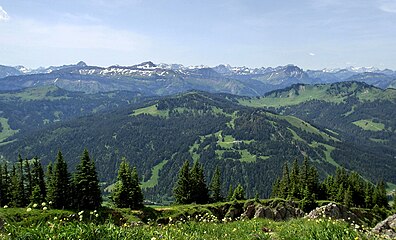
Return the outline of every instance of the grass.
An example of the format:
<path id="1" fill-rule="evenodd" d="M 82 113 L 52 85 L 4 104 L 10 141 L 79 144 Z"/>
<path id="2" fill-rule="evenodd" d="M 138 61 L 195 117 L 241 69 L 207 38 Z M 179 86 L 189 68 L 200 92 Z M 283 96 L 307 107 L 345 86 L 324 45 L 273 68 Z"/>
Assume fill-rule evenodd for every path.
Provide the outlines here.
<path id="1" fill-rule="evenodd" d="M 51 93 L 57 91 L 59 88 L 55 86 L 43 86 L 45 87 L 29 88 L 21 91 L 10 93 L 4 93 L 0 94 L 0 99 L 10 100 L 12 99 L 16 99 L 24 101 L 46 100 L 58 100 L 67 99 L 70 97 L 62 96 L 51 96 Z"/>
<path id="2" fill-rule="evenodd" d="M 164 166 L 168 161 L 169 160 L 163 160 L 162 162 L 157 165 L 153 167 L 152 171 L 152 175 L 150 179 L 144 182 L 142 182 L 141 187 L 144 188 L 152 188 L 158 184 L 159 174 L 159 172 Z"/>
<path id="3" fill-rule="evenodd" d="M 8 123 L 8 119 L 6 118 L 0 118 L 0 124 L 1 124 L 3 129 L 2 130 L 0 133 L 0 142 L 4 142 L 3 141 L 17 133 L 20 130 L 15 130 L 11 129 L 11 128 Z"/>
<path id="4" fill-rule="evenodd" d="M 134 114 L 133 112 L 130 116 L 136 116 L 142 114 L 146 114 L 154 116 L 158 116 L 167 118 L 169 115 L 169 114 L 168 110 L 159 110 L 157 109 L 157 105 L 152 105 L 150 106 L 134 110 Z"/>
<path id="5" fill-rule="evenodd" d="M 322 146 L 326 148 L 325 155 L 325 161 L 331 164 L 336 167 L 341 167 L 331 156 L 331 152 L 335 150 L 335 147 L 331 146 L 327 144 L 315 142 L 313 142 L 309 145 L 312 147 L 316 148 L 320 146 Z"/>
<path id="6" fill-rule="evenodd" d="M 164 225 L 153 223 L 138 225 L 129 223 L 125 223 L 120 225 L 112 222 L 98 223 L 94 221 L 71 221 L 64 218 L 55 218 L 48 220 L 22 228 L 12 223 L 8 223 L 1 229 L 0 236 L 3 239 L 132 239 L 153 240 L 162 239 L 166 240 L 173 239 L 187 240 L 214 239 L 228 240 L 235 239 L 289 239 L 293 240 L 324 239 L 379 239 L 379 237 L 372 234 L 356 225 L 351 225 L 345 222 L 328 219 L 309 220 L 307 219 L 296 219 L 284 222 L 277 222 L 266 219 L 260 219 L 244 220 L 228 222 L 222 222 L 211 216 L 202 215 L 192 221 L 174 219 L 170 219 L 170 224 Z"/>
<path id="7" fill-rule="evenodd" d="M 378 123 L 371 121 L 373 120 L 367 119 L 361 119 L 363 120 L 359 120 L 352 123 L 366 131 L 381 131 L 385 130 L 385 125 L 382 123 Z"/>
<path id="8" fill-rule="evenodd" d="M 340 140 L 325 133 L 321 131 L 315 127 L 308 123 L 298 118 L 293 116 L 289 116 L 273 115 L 273 116 L 287 121 L 293 126 L 301 129 L 309 133 L 310 133 L 321 136 L 327 141 L 334 140 L 332 141 L 337 141 L 339 142 Z"/>

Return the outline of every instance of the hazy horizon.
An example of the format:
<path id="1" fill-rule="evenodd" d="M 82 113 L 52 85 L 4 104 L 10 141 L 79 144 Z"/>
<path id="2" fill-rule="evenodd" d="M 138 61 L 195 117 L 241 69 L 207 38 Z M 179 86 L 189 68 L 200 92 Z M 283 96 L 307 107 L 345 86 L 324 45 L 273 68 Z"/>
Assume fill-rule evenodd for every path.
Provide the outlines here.
<path id="1" fill-rule="evenodd" d="M 0 41 L 0 64 L 10 66 L 23 65 L 30 68 L 53 66 L 76 63 L 81 60 L 91 65 L 103 66 L 118 65 L 128 66 L 147 61 L 158 63 L 177 63 L 185 65 L 200 65 L 215 66 L 221 64 L 228 64 L 232 66 L 269 67 L 291 64 L 307 69 L 344 68 L 348 66 L 385 68 L 396 69 L 396 46 L 394 42 L 396 31 L 394 24 L 396 20 L 396 0 L 344 1 L 339 0 L 265 1 L 252 0 L 248 1 L 235 0 L 203 1 L 118 0 L 112 1 L 96 0 L 74 1 L 58 1 L 40 0 L 28 2 L 24 1 L 7 0 L 0 3 L 0 30 L 2 34 Z"/>

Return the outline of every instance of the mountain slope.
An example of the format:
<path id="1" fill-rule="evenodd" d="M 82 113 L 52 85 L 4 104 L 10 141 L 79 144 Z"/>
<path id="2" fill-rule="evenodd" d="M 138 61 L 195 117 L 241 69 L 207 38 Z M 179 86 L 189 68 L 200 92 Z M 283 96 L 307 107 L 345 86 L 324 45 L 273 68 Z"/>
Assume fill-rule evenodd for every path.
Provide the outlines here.
<path id="1" fill-rule="evenodd" d="M 86 146 L 96 161 L 100 177 L 105 185 L 112 185 L 117 169 L 122 157 L 126 157 L 130 163 L 138 168 L 148 198 L 154 200 L 171 196 L 177 173 L 184 160 L 199 161 L 204 165 L 208 173 L 208 181 L 217 165 L 221 169 L 224 193 L 229 186 L 241 183 L 246 187 L 248 196 L 252 197 L 257 192 L 263 197 L 269 196 L 273 181 L 280 172 L 284 162 L 309 156 L 312 162 L 319 168 L 321 176 L 334 171 L 337 166 L 344 166 L 352 170 L 357 170 L 370 180 L 377 180 L 380 173 L 387 181 L 396 182 L 394 172 L 396 165 L 390 152 L 381 152 L 374 148 L 366 148 L 344 140 L 340 134 L 315 125 L 294 117 L 242 106 L 235 102 L 236 96 L 224 94 L 217 95 L 201 92 L 189 92 L 184 94 L 147 101 L 139 106 L 128 106 L 106 113 L 98 113 L 68 121 L 58 122 L 33 132 L 18 133 L 8 139 L 10 143 L 0 146 L 1 159 L 12 161 L 19 153 L 28 157 L 39 156 L 45 164 L 54 159 L 58 150 L 62 149 L 70 168 L 74 168 L 79 161 L 79 155 Z"/>
<path id="2" fill-rule="evenodd" d="M 205 66 L 186 67 L 179 64 L 155 64 L 151 62 L 145 62 L 131 66 L 113 66 L 105 67 L 89 66 L 83 62 L 72 65 L 54 66 L 32 70 L 27 69 L 21 66 L 15 68 L 11 67 L 0 66 L 0 90 L 16 90 L 29 87 L 48 86 L 48 85 L 57 86 L 66 90 L 90 93 L 104 92 L 120 90 L 137 91 L 147 95 L 164 96 L 194 90 L 208 91 L 216 93 L 220 92 L 246 96 L 260 96 L 270 91 L 284 88 L 299 83 L 311 84 L 318 83 L 331 83 L 343 81 L 356 81 L 365 82 L 381 88 L 387 88 L 393 86 L 396 79 L 396 73 L 390 70 L 380 70 L 372 68 L 353 68 L 334 70 L 309 70 L 305 71 L 297 66 L 291 65 L 264 68 L 232 67 L 228 65 L 220 65 L 212 68 Z"/>

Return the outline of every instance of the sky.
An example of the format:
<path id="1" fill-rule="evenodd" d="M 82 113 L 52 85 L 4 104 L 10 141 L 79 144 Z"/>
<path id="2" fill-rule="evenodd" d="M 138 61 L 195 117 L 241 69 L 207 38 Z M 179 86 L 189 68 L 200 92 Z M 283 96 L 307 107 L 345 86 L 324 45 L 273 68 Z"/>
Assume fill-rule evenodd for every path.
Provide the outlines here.
<path id="1" fill-rule="evenodd" d="M 350 66 L 360 66 L 396 69 L 396 0 L 225 0 L 92 0 L 0 0 L 0 64 L 12 66 L 21 65 L 32 68 L 43 66 L 71 64 L 81 60 L 90 65 L 107 66 L 118 64 L 127 66 L 150 60 L 156 63 L 178 63 L 186 65 L 201 65 L 214 66 L 220 64 L 229 64 L 233 66 L 266 67 L 293 64 L 308 69 L 336 68 Z"/>

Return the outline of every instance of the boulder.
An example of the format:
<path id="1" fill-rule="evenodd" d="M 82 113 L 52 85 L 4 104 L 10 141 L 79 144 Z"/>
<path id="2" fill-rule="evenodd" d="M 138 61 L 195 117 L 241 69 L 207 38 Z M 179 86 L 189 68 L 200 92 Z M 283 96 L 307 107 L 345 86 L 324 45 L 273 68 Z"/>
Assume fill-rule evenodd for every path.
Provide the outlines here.
<path id="1" fill-rule="evenodd" d="M 334 203 L 330 203 L 324 206 L 320 207 L 319 207 L 311 211 L 307 216 L 307 218 L 313 219 L 322 218 L 327 218 L 331 217 L 333 219 L 342 219 L 348 222 L 361 223 L 359 219 L 356 214 L 355 214 L 346 207 L 342 205 L 339 205 Z"/>
<path id="2" fill-rule="evenodd" d="M 250 205 L 248 205 L 245 210 L 243 214 L 242 215 L 243 218 L 247 218 L 250 219 L 254 217 L 255 215 L 255 208 L 256 208 L 254 204 Z"/>
<path id="3" fill-rule="evenodd" d="M 276 221 L 280 221 L 287 220 L 293 218 L 297 218 L 302 217 L 304 216 L 304 212 L 300 209 L 286 202 L 287 203 L 281 203 L 274 207 L 267 207 L 259 205 L 256 207 L 256 211 L 254 217 L 257 218 L 264 218 L 271 219 Z"/>
<path id="4" fill-rule="evenodd" d="M 396 214 L 395 214 L 391 216 L 390 216 L 383 221 L 377 224 L 372 230 L 374 233 L 381 234 L 385 235 L 392 239 L 396 239 Z"/>

